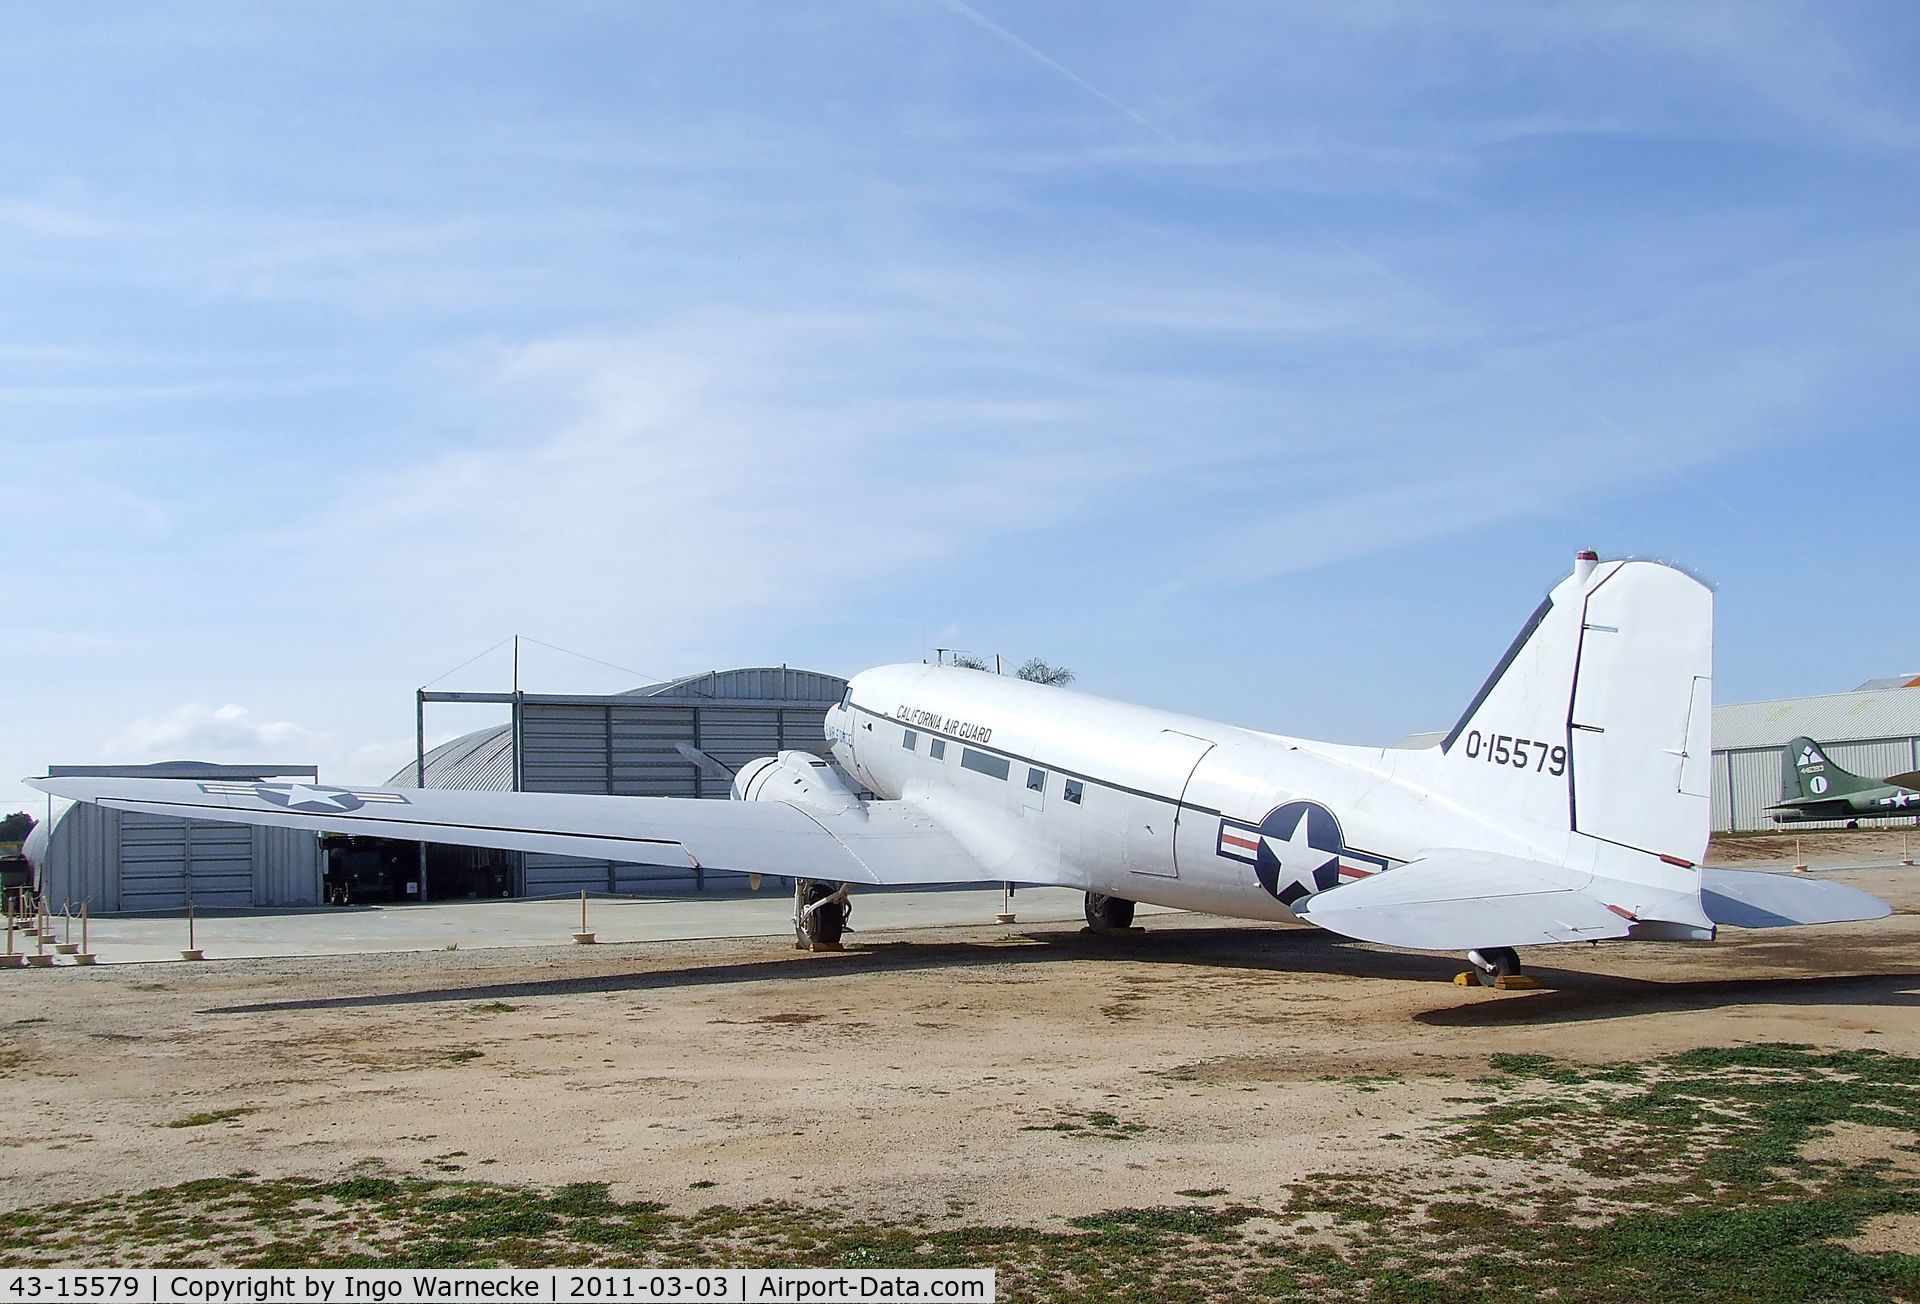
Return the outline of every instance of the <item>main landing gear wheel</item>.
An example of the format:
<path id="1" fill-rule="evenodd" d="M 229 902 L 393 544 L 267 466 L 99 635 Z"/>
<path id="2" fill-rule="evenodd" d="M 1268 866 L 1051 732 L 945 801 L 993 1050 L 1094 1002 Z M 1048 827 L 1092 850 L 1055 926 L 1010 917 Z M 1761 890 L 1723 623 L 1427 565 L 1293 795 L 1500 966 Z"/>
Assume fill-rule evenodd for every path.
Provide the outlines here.
<path id="1" fill-rule="evenodd" d="M 850 910 L 848 885 L 815 880 L 796 880 L 795 909 L 796 944 L 800 950 L 838 950 Z"/>
<path id="2" fill-rule="evenodd" d="M 1085 894 L 1085 916 L 1090 929 L 1097 933 L 1127 930 L 1132 925 L 1135 909 L 1135 901 L 1090 892 Z"/>
<path id="3" fill-rule="evenodd" d="M 1516 976 L 1522 974 L 1522 966 L 1516 951 L 1510 947 L 1495 947 L 1469 951 L 1468 958 L 1481 985 L 1494 987 L 1500 978 Z"/>

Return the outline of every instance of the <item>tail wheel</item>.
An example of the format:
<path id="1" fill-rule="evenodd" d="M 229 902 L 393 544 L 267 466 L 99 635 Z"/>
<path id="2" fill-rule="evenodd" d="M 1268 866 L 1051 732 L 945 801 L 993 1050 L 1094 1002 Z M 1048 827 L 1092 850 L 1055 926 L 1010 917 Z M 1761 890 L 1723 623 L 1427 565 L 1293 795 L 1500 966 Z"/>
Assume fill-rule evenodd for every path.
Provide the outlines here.
<path id="1" fill-rule="evenodd" d="M 801 946 L 810 948 L 815 945 L 837 946 L 842 938 L 848 913 L 841 885 L 820 881 L 809 881 L 802 895 L 801 909 L 795 926 Z"/>
<path id="2" fill-rule="evenodd" d="M 1085 917 L 1090 928 L 1095 932 L 1118 931 L 1131 927 L 1135 911 L 1135 901 L 1090 892 L 1085 895 Z"/>
<path id="3" fill-rule="evenodd" d="M 1516 951 L 1510 947 L 1481 948 L 1468 954 L 1481 985 L 1495 987 L 1499 978 L 1519 975 L 1523 970 Z"/>

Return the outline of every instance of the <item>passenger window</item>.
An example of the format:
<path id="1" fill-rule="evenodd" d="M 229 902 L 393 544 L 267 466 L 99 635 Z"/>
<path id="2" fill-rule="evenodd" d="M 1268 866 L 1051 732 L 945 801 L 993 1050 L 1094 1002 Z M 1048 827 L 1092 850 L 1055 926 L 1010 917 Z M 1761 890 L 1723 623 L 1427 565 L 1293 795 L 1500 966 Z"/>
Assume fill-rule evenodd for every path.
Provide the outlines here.
<path id="1" fill-rule="evenodd" d="M 971 748 L 963 748 L 961 762 L 963 767 L 1002 781 L 1008 780 L 1010 772 L 1010 762 L 1005 758 L 981 752 Z"/>
<path id="2" fill-rule="evenodd" d="M 946 744 L 944 739 L 935 738 L 930 741 L 930 754 L 933 759 L 940 760 L 944 759 Z"/>
<path id="3" fill-rule="evenodd" d="M 912 730 L 906 730 L 903 734 L 903 748 L 914 751 L 917 747 L 917 732 Z"/>
<path id="4" fill-rule="evenodd" d="M 1046 776 L 1045 772 L 1036 768 L 1030 768 L 1027 780 L 1027 787 L 1029 791 L 1044 792 Z"/>
<path id="5" fill-rule="evenodd" d="M 1066 780 L 1063 799 L 1072 804 L 1082 804 L 1084 790 L 1082 782 L 1077 780 Z"/>

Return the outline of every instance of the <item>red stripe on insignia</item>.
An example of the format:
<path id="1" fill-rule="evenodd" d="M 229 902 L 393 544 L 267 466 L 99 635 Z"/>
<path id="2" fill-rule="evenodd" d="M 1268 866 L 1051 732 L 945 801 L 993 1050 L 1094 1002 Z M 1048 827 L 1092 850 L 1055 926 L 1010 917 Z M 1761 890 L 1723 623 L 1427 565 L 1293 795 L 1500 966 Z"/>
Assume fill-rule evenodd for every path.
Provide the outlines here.
<path id="1" fill-rule="evenodd" d="M 1372 875 L 1375 871 L 1359 869 L 1354 867 L 1342 865 L 1339 872 L 1344 875 L 1359 877 L 1367 877 Z"/>
<path id="2" fill-rule="evenodd" d="M 1222 832 L 1221 841 L 1244 849 L 1258 851 L 1259 842 L 1247 840 L 1229 833 Z"/>

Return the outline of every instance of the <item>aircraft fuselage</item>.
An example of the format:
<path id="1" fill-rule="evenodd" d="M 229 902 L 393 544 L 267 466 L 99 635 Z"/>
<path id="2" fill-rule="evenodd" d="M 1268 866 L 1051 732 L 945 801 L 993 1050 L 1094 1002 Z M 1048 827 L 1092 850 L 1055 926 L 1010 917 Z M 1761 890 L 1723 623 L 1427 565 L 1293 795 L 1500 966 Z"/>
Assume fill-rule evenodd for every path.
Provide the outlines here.
<path id="1" fill-rule="evenodd" d="M 1274 920 L 1292 919 L 1291 905 L 1307 895 L 1393 867 L 1436 845 L 1469 845 L 1522 855 L 1566 855 L 1566 832 L 1494 823 L 1445 801 L 1401 773 L 1418 754 L 1394 749 L 1347 748 L 1284 737 L 960 668 L 900 664 L 859 673 L 827 720 L 827 733 L 839 764 L 880 798 L 910 801 L 928 812 L 983 862 L 1009 879 L 1068 882 L 1097 893 L 1168 906 Z"/>
<path id="2" fill-rule="evenodd" d="M 1883 785 L 1869 790 L 1821 799 L 1808 799 L 1771 808 L 1769 812 L 1776 822 L 1789 823 L 1908 817 L 1920 815 L 1920 792 L 1893 785 Z"/>

